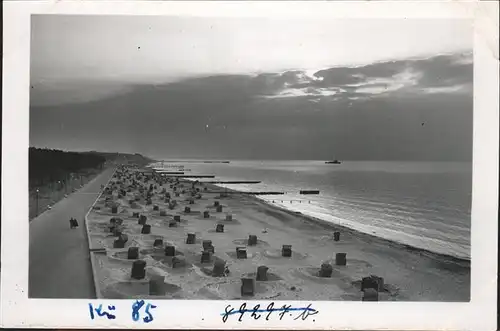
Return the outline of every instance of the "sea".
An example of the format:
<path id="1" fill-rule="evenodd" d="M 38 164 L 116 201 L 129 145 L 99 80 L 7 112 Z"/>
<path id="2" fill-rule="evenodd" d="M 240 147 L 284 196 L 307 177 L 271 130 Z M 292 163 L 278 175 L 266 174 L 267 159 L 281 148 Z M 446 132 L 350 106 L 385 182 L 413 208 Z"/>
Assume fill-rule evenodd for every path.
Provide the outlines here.
<path id="1" fill-rule="evenodd" d="M 285 195 L 262 195 L 258 198 L 281 207 L 359 231 L 418 248 L 463 259 L 470 260 L 471 199 L 472 183 L 472 163 L 460 162 L 343 161 L 339 164 L 327 164 L 323 161 L 232 161 L 228 163 L 182 163 L 187 174 L 198 174 L 215 175 L 215 179 L 203 179 L 199 181 L 261 181 L 257 184 L 233 184 L 221 185 L 236 190 L 249 192 L 262 191 L 284 191 Z M 299 194 L 300 190 L 319 190 L 320 194 L 310 195 Z M 180 164 L 166 161 L 162 164 L 170 170 Z"/>

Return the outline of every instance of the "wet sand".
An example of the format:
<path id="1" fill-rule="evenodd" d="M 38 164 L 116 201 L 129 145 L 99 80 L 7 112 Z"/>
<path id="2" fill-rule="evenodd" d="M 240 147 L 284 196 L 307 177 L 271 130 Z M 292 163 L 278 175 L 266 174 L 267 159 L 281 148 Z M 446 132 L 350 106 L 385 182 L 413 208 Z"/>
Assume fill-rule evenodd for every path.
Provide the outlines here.
<path id="1" fill-rule="evenodd" d="M 119 199 L 117 189 L 108 198 L 108 203 L 115 201 L 120 205 L 116 214 L 112 214 L 110 208 L 105 205 L 105 195 L 99 199 L 94 210 L 88 216 L 89 238 L 98 297 L 109 298 L 149 297 L 149 280 L 158 276 L 165 280 L 165 294 L 154 297 L 178 299 L 240 299 L 241 278 L 255 278 L 258 266 L 268 266 L 268 280 L 255 282 L 254 299 L 305 300 L 361 300 L 363 293 L 360 288 L 361 278 L 374 275 L 384 278 L 384 287 L 379 293 L 379 301 L 468 301 L 470 289 L 470 262 L 415 249 L 358 232 L 271 205 L 253 196 L 241 194 L 229 194 L 225 198 L 211 192 L 224 190 L 212 185 L 196 185 L 203 197 L 189 204 L 191 182 L 176 185 L 179 191 L 187 190 L 177 198 L 168 182 L 161 186 L 156 181 L 140 182 L 145 187 L 156 183 L 151 205 L 147 205 L 143 195 L 137 203 L 137 208 L 131 208 L 129 200 L 134 198 L 138 188 L 131 188 L 127 195 Z M 128 247 L 139 247 L 139 259 L 146 261 L 146 278 L 138 280 L 130 278 L 133 261 L 127 258 Z M 129 236 L 124 248 L 113 249 L 113 242 L 116 238 L 108 230 L 111 217 L 123 218 L 123 232 Z M 210 263 L 201 263 L 202 240 L 211 240 L 215 251 Z M 177 257 L 185 261 L 185 266 L 174 265 L 171 257 L 165 256 L 164 248 L 167 244 L 175 246 Z M 134 211 L 144 215 L 151 226 L 151 234 L 141 234 L 141 226 L 133 215 Z M 212 273 L 215 260 L 225 260 L 228 272 L 221 277 L 214 277 Z M 334 269 L 331 277 L 319 277 L 318 272 L 322 263 L 330 263 Z M 179 204 L 171 211 L 163 198 L 164 188 Z M 347 266 L 335 265 L 335 253 L 347 253 Z M 246 247 L 247 259 L 237 259 L 235 247 Z M 292 245 L 292 257 L 282 257 L 282 245 Z M 194 244 L 186 244 L 187 233 L 193 233 L 197 236 Z M 248 246 L 249 235 L 256 235 L 258 239 L 256 246 Z M 169 223 L 176 215 L 182 217 L 175 227 L 169 227 Z M 123 181 L 114 188 L 127 188 L 131 181 Z M 217 223 L 224 224 L 224 233 L 215 232 Z M 216 212 L 214 201 L 219 201 L 223 208 L 222 212 Z M 163 239 L 163 246 L 153 248 L 154 240 Z M 340 241 L 334 241 L 334 231 L 340 231 Z M 210 218 L 202 217 L 205 210 L 209 210 Z M 191 208 L 191 213 L 183 212 L 186 206 Z M 227 214 L 232 214 L 232 220 L 225 220 Z M 160 210 L 164 210 L 167 216 L 160 216 Z"/>

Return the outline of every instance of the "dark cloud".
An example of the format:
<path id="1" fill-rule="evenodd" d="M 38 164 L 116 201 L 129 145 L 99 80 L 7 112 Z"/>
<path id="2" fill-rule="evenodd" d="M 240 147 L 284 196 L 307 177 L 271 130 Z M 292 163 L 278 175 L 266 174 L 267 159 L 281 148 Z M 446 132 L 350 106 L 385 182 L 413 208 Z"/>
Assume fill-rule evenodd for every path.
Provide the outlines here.
<path id="1" fill-rule="evenodd" d="M 309 81 L 298 81 L 295 77 L 303 72 L 287 72 L 280 76 L 281 81 L 285 80 L 289 87 L 294 88 L 321 87 L 325 88 L 330 87 L 341 87 L 347 90 L 354 90 L 353 85 L 358 85 L 363 84 L 372 87 L 379 84 L 371 84 L 370 82 L 379 79 L 390 79 L 406 71 L 410 71 L 421 74 L 417 79 L 417 84 L 419 88 L 432 87 L 438 87 L 471 84 L 473 75 L 472 54 L 465 54 L 442 55 L 424 59 L 413 59 L 378 63 L 357 67 L 351 67 L 331 68 L 318 71 L 314 73 Z"/>
<path id="2" fill-rule="evenodd" d="M 423 77 L 419 81 L 419 85 L 427 87 L 438 87 L 468 84 L 472 84 L 473 70 L 473 66 L 472 62 L 469 62 L 467 57 L 460 56 L 454 55 L 456 56 L 438 56 L 426 60 L 414 61 L 413 66 L 415 69 L 424 73 Z"/>
<path id="3" fill-rule="evenodd" d="M 472 93 L 425 93 L 425 88 L 472 84 L 472 63 L 455 56 L 439 56 L 434 58 L 389 62 L 354 68 L 333 68 L 310 74 L 300 71 L 251 75 L 223 75 L 188 79 L 171 84 L 134 86 L 132 91 L 89 102 L 40 107 L 32 105 L 30 116 L 30 141 L 32 145 L 74 149 L 140 152 L 154 156 L 243 158 L 328 159 L 334 156 L 342 159 L 455 160 L 470 160 L 472 151 Z"/>

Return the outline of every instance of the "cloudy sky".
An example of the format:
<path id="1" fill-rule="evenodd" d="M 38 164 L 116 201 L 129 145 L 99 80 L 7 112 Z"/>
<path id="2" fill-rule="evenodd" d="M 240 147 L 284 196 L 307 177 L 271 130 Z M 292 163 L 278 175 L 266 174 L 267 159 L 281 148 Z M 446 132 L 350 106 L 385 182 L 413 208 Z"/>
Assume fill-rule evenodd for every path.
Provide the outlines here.
<path id="1" fill-rule="evenodd" d="M 45 15 L 32 17 L 30 123 L 30 142 L 32 146 L 79 150 L 138 152 L 158 158 L 171 157 L 286 159 L 329 159 L 333 157 L 354 160 L 471 160 L 472 145 L 472 29 L 470 20 L 375 19 L 371 20 L 265 19 L 226 19 L 205 18 Z"/>

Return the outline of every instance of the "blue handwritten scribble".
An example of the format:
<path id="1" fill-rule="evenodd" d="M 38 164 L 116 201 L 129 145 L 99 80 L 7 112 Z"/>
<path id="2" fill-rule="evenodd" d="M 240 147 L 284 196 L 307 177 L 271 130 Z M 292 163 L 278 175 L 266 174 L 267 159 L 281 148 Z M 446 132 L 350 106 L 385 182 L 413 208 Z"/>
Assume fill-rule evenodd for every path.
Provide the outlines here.
<path id="1" fill-rule="evenodd" d="M 101 317 L 106 317 L 109 319 L 114 319 L 117 317 L 109 312 L 103 311 L 102 303 L 96 308 L 93 307 L 92 303 L 90 303 L 88 304 L 89 308 L 89 311 L 91 319 L 94 320 L 95 318 L 94 310 L 100 318 Z M 108 308 L 108 310 L 115 310 L 115 306 L 109 305 Z"/>
<path id="2" fill-rule="evenodd" d="M 230 305 L 226 306 L 225 312 L 221 313 L 222 319 L 224 323 L 225 323 L 230 315 L 236 314 L 240 314 L 238 321 L 241 322 L 243 317 L 245 313 L 251 313 L 250 317 L 252 317 L 256 320 L 262 316 L 258 313 L 267 313 L 266 320 L 269 320 L 270 315 L 275 312 L 279 312 L 280 320 L 288 313 L 293 312 L 301 312 L 294 320 L 301 318 L 303 320 L 307 319 L 309 316 L 318 314 L 320 312 L 310 306 L 313 304 L 310 304 L 306 307 L 298 307 L 294 308 L 289 305 L 284 305 L 280 308 L 274 308 L 274 302 L 271 302 L 266 309 L 260 309 L 260 305 L 256 305 L 253 309 L 246 309 L 247 304 L 243 303 L 237 310 Z"/>
<path id="3" fill-rule="evenodd" d="M 140 317 L 140 313 L 139 312 L 140 310 L 145 304 L 144 300 L 137 300 L 132 306 L 132 317 L 133 321 L 139 321 Z M 154 309 L 158 306 L 148 303 L 145 308 L 145 312 L 147 316 L 143 318 L 144 323 L 149 323 L 154 320 L 153 319 L 152 312 L 151 314 L 150 309 Z"/>
<path id="4" fill-rule="evenodd" d="M 288 311 L 299 311 L 303 312 L 307 311 L 312 312 L 316 312 L 317 310 L 309 306 L 307 307 L 295 308 L 289 307 L 291 308 L 275 308 L 272 310 L 273 312 Z M 251 309 L 245 309 L 242 311 L 238 310 L 229 312 L 227 313 L 221 313 L 221 316 L 228 315 L 238 314 L 244 312 L 250 312 L 261 313 L 270 312 L 266 309 L 259 309 L 255 310 Z"/>

